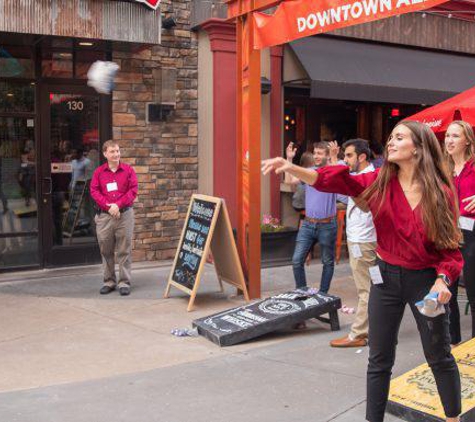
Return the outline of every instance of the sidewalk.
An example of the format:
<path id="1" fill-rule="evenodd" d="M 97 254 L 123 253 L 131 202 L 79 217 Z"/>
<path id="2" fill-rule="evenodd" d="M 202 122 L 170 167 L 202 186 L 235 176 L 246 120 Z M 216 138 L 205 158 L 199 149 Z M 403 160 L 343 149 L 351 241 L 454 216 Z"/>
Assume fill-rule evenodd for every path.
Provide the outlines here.
<path id="1" fill-rule="evenodd" d="M 244 344 L 222 349 L 201 337 L 177 338 L 170 334 L 170 329 L 190 327 L 193 319 L 244 303 L 230 286 L 221 294 L 213 267 L 207 266 L 195 304 L 196 312 L 186 313 L 187 297 L 173 289 L 171 299 L 162 299 L 170 267 L 148 265 L 135 268 L 132 295 L 123 298 L 116 292 L 103 297 L 98 294 L 101 279 L 99 266 L 17 274 L 0 275 L 0 293 L 0 316 L 3 323 L 0 332 L 0 422 L 99 422 L 113 420 L 120 422 L 202 422 L 270 421 L 275 422 L 351 422 L 364 420 L 367 349 L 332 350 L 328 345 L 331 338 L 345 334 L 353 316 L 340 313 L 341 332 L 332 333 L 326 325 L 312 320 L 307 330 L 276 333 Z M 423 358 L 416 328 L 408 309 L 401 330 L 395 376 L 423 362 Z M 294 283 L 290 266 L 263 270 L 263 296 L 291 289 Z M 355 292 L 348 263 L 337 264 L 331 292 L 339 296 L 347 306 L 355 306 Z M 321 265 L 315 264 L 308 267 L 308 280 L 319 280 Z M 463 316 L 464 339 L 468 337 L 469 317 Z M 394 422 L 399 420 L 388 415 L 387 421 Z"/>

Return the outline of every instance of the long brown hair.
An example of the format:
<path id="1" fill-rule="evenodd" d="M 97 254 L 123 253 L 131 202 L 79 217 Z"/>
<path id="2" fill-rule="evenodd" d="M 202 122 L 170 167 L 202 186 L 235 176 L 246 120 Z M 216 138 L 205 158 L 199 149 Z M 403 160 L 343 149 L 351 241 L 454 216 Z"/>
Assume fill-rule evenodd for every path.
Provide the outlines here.
<path id="1" fill-rule="evenodd" d="M 455 124 L 462 128 L 463 133 L 466 139 L 469 144 L 465 150 L 464 158 L 467 161 L 475 158 L 475 135 L 472 126 L 467 122 L 461 120 L 457 120 L 452 122 L 449 126 Z M 453 173 L 455 164 L 453 158 L 447 152 L 444 148 L 446 158 L 447 156 L 448 163 L 451 173 Z"/>
<path id="2" fill-rule="evenodd" d="M 421 208 L 424 225 L 428 239 L 434 243 L 437 249 L 458 249 L 461 238 L 461 233 L 456 223 L 458 219 L 458 208 L 455 200 L 451 201 L 450 196 L 456 197 L 454 188 L 448 167 L 438 140 L 433 132 L 427 125 L 413 121 L 402 121 L 395 126 L 402 125 L 410 130 L 412 139 L 417 151 L 415 156 L 416 162 L 415 177 L 422 186 Z M 391 179 L 397 175 L 400 166 L 385 159 L 384 163 L 375 182 L 363 192 L 362 199 L 369 201 L 375 200 L 379 202 L 380 206 L 386 195 L 388 185 Z M 387 147 L 383 153 L 387 159 Z"/>

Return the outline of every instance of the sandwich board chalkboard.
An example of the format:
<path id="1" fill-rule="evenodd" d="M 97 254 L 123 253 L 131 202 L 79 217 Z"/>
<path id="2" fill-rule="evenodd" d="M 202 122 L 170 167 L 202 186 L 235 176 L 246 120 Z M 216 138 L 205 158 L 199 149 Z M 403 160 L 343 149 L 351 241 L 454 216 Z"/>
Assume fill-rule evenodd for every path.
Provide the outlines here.
<path id="1" fill-rule="evenodd" d="M 406 421 L 413 422 L 444 422 L 446 419 L 435 381 L 431 370 L 427 364 L 424 364 L 391 381 L 388 405 L 387 408 L 388 412 Z M 475 422 L 475 338 L 453 349 L 452 353 L 456 360 L 460 374 L 462 397 L 462 412 L 460 416 L 460 422 Z"/>
<path id="2" fill-rule="evenodd" d="M 165 292 L 164 297 L 168 297 L 172 286 L 190 295 L 190 300 L 187 310 L 191 311 L 198 290 L 204 266 L 210 252 L 213 256 L 214 264 L 220 285 L 223 291 L 223 281 L 233 285 L 243 292 L 245 299 L 249 300 L 248 293 L 232 230 L 228 213 L 223 199 L 204 195 L 194 194 L 191 199 L 187 215 Z"/>
<path id="3" fill-rule="evenodd" d="M 65 215 L 63 220 L 63 224 L 62 228 L 63 236 L 67 237 L 72 238 L 79 214 L 84 197 L 87 183 L 83 180 L 77 180 L 74 185 L 72 191 L 68 209 Z"/>

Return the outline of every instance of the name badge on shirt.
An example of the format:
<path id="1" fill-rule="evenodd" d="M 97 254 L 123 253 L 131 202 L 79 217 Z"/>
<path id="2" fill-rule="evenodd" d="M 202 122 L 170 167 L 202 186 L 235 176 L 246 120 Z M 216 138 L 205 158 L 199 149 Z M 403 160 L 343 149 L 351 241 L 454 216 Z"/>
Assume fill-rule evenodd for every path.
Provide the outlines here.
<path id="1" fill-rule="evenodd" d="M 353 244 L 355 245 L 351 245 L 351 254 L 353 257 L 354 258 L 359 258 L 363 257 L 363 255 L 360 246 L 357 244 Z"/>
<path id="2" fill-rule="evenodd" d="M 475 220 L 473 219 L 462 216 L 460 217 L 459 218 L 459 226 L 460 228 L 465 230 L 472 231 L 474 230 L 475 222 Z"/>
<path id="3" fill-rule="evenodd" d="M 379 266 L 373 266 L 369 268 L 369 271 L 372 283 L 375 285 L 384 283 L 380 270 Z"/>
<path id="4" fill-rule="evenodd" d="M 117 182 L 110 182 L 112 183 L 107 183 L 106 187 L 108 192 L 118 191 L 118 187 Z"/>

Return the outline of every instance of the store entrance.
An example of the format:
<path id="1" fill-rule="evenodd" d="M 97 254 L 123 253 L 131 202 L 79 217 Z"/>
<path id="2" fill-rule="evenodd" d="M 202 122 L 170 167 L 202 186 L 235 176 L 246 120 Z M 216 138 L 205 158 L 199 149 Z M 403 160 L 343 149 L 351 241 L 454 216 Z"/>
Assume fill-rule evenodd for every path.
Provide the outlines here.
<path id="1" fill-rule="evenodd" d="M 102 106 L 100 96 L 89 88 L 74 86 L 57 86 L 49 84 L 41 87 L 41 104 L 48 106 L 41 108 L 41 151 L 40 200 L 42 232 L 41 240 L 43 260 L 46 267 L 65 265 L 73 265 L 100 262 L 100 256 L 96 238 L 94 219 L 95 212 L 89 191 L 89 187 L 93 172 L 100 165 L 100 136 L 101 124 L 100 119 Z"/>
<path id="2" fill-rule="evenodd" d="M 47 37 L 0 32 L 0 271 L 98 263 L 100 259 L 94 224 L 94 210 L 89 191 L 91 177 L 101 160 L 101 145 L 112 136 L 112 100 L 110 95 L 101 95 L 87 85 L 87 71 L 96 60 L 110 60 L 109 46 L 101 41 L 83 43 L 79 39 Z"/>

